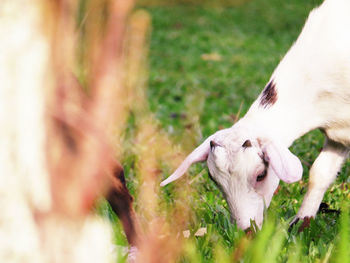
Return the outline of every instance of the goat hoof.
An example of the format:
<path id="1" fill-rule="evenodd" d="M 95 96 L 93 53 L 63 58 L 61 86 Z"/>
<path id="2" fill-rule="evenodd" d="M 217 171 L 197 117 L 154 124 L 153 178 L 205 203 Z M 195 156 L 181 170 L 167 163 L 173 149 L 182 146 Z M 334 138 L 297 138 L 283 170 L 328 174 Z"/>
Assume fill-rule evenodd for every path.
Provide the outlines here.
<path id="1" fill-rule="evenodd" d="M 300 218 L 296 216 L 294 218 L 289 225 L 288 232 L 291 232 L 293 228 L 300 220 Z"/>
<path id="2" fill-rule="evenodd" d="M 298 230 L 298 233 L 303 232 L 306 227 L 307 229 L 310 225 L 312 217 L 305 217 L 304 216 L 303 221 Z"/>
<path id="3" fill-rule="evenodd" d="M 291 222 L 289 226 L 288 231 L 291 232 L 291 231 L 296 224 L 301 220 L 302 220 L 302 222 L 298 229 L 298 233 L 302 232 L 307 228 L 310 226 L 311 220 L 314 218 L 312 217 L 308 217 L 300 218 L 296 216 Z"/>
<path id="4" fill-rule="evenodd" d="M 340 213 L 340 211 L 335 209 L 330 209 L 329 205 L 327 203 L 323 203 L 323 201 L 320 205 L 318 212 L 322 213 L 329 214 L 329 213 L 339 215 Z"/>

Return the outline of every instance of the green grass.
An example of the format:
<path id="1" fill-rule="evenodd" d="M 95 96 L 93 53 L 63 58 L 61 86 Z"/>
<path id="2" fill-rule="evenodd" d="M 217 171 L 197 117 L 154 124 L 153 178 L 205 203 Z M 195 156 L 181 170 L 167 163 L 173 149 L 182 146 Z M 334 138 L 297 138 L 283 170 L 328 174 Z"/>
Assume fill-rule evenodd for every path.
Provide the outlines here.
<path id="1" fill-rule="evenodd" d="M 150 7 L 146 9 L 152 16 L 152 33 L 150 42 L 148 96 L 150 107 L 164 130 L 179 144 L 189 151 L 184 141 L 189 128 L 196 131 L 196 144 L 220 128 L 231 126 L 239 113 L 243 116 L 265 85 L 274 69 L 300 32 L 309 11 L 321 2 L 317 0 L 296 0 L 292 1 L 266 0 L 256 0 L 237 7 L 215 8 L 192 6 Z M 243 262 L 325 262 L 329 259 L 335 262 L 349 262 L 349 206 L 343 206 L 345 212 L 341 218 L 335 214 L 320 214 L 303 233 L 297 233 L 297 226 L 290 234 L 286 230 L 289 220 L 296 214 L 307 188 L 308 170 L 322 147 L 324 138 L 321 132 L 313 131 L 295 142 L 291 149 L 302 160 L 304 167 L 303 181 L 289 185 L 282 183 L 270 206 L 267 219 L 263 228 L 252 241 L 246 240 L 244 233 L 231 224 L 227 205 L 220 192 L 207 175 L 205 164 L 195 165 L 191 170 L 192 176 L 204 170 L 204 174 L 191 185 L 196 191 L 188 197 L 188 204 L 194 212 L 189 223 L 189 228 L 192 234 L 186 245 L 186 251 L 178 262 L 231 262 L 233 254 L 243 252 Z M 347 162 L 334 185 L 327 192 L 323 200 L 332 208 L 339 209 L 349 200 L 350 193 L 348 188 L 343 190 L 341 186 L 345 181 L 349 187 L 349 176 L 350 163 Z M 136 180 L 133 166 L 135 158 L 125 155 L 124 163 L 128 184 L 134 194 Z M 201 226 L 207 227 L 208 233 L 203 237 L 193 237 L 193 233 Z M 217 61 L 202 60 L 202 54 L 219 54 L 221 59 Z M 171 190 L 164 190 L 164 200 L 171 200 L 173 196 Z M 132 133 L 132 123 L 127 132 Z M 164 178 L 170 174 L 164 173 Z M 118 227 L 115 232 L 121 231 Z"/>

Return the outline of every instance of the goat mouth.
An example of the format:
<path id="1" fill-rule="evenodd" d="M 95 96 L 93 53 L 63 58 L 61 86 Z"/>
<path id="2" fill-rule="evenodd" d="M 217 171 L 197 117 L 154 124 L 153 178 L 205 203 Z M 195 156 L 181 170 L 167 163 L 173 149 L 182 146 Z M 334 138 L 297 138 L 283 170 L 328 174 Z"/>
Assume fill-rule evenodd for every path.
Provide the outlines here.
<path id="1" fill-rule="evenodd" d="M 244 230 L 244 231 L 247 237 L 252 238 L 254 237 L 254 232 L 252 228 L 250 227 L 249 227 Z"/>

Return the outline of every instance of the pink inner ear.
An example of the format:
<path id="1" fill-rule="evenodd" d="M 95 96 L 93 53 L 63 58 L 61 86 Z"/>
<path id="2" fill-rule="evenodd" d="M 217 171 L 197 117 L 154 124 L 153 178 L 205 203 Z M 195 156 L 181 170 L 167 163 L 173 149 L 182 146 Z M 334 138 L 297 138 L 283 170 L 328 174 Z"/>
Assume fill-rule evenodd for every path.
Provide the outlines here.
<path id="1" fill-rule="evenodd" d="M 269 159 L 269 163 L 270 167 L 277 176 L 282 180 L 287 183 L 292 183 L 298 181 L 302 178 L 303 169 L 300 161 L 295 155 L 290 152 L 288 148 L 278 145 L 272 142 L 268 142 L 263 148 L 263 151 Z"/>
<path id="2" fill-rule="evenodd" d="M 199 146 L 191 153 L 186 157 L 186 158 L 176 170 L 176 171 L 160 184 L 160 186 L 164 186 L 169 183 L 176 180 L 182 176 L 188 169 L 193 163 L 204 161 L 207 159 L 210 147 L 210 141 L 213 137 L 211 136 L 208 138 Z"/>

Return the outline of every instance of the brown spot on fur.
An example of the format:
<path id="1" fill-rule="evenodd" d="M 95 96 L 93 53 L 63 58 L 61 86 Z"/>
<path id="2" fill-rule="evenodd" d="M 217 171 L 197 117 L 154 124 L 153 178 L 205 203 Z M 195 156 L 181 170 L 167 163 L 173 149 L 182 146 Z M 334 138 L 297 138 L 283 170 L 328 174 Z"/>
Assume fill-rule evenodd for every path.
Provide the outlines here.
<path id="1" fill-rule="evenodd" d="M 263 91 L 260 100 L 260 105 L 265 108 L 266 108 L 273 105 L 277 100 L 277 93 L 274 81 L 272 79 L 267 85 Z"/>

